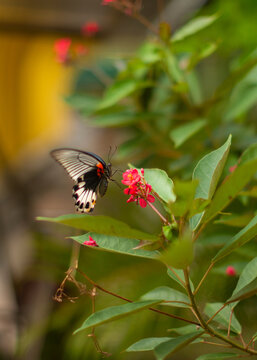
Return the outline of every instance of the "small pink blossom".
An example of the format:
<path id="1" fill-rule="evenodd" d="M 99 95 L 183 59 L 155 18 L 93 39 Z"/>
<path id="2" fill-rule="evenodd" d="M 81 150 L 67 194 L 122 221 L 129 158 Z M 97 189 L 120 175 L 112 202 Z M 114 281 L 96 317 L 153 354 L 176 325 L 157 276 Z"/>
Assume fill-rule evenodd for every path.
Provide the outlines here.
<path id="1" fill-rule="evenodd" d="M 71 45 L 71 39 L 69 38 L 62 38 L 55 41 L 54 48 L 56 55 L 56 60 L 61 63 L 66 63 L 69 59 L 69 53 Z"/>
<path id="2" fill-rule="evenodd" d="M 227 266 L 226 271 L 226 273 L 227 275 L 232 277 L 236 275 L 236 271 L 234 267 L 232 266 Z"/>
<path id="3" fill-rule="evenodd" d="M 141 178 L 140 174 L 139 174 L 137 169 L 129 169 L 124 173 L 123 174 L 123 178 L 122 183 L 129 186 L 134 185 L 140 181 L 141 179 Z"/>
<path id="4" fill-rule="evenodd" d="M 85 24 L 81 27 L 81 31 L 83 35 L 88 36 L 93 36 L 97 33 L 99 32 L 99 24 L 98 26 L 97 22 L 89 22 Z"/>
<path id="5" fill-rule="evenodd" d="M 90 246 L 97 247 L 99 246 L 91 236 L 89 234 L 89 240 L 84 241 L 83 244 L 84 245 Z"/>

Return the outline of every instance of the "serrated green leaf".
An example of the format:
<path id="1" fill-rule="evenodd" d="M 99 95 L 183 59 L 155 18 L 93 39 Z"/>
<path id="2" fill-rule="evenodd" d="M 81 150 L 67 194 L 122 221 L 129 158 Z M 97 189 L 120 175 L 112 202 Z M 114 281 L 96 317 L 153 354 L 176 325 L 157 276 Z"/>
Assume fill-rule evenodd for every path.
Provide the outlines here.
<path id="1" fill-rule="evenodd" d="M 96 312 L 90 315 L 84 322 L 81 327 L 77 329 L 74 333 L 93 327 L 94 327 L 113 321 L 124 317 L 151 307 L 160 303 L 160 301 L 136 301 L 138 302 L 129 303 L 122 305 L 110 307 Z"/>
<path id="2" fill-rule="evenodd" d="M 224 247 L 220 250 L 212 260 L 214 263 L 226 256 L 230 254 L 231 252 L 240 247 L 249 241 L 254 237 L 257 235 L 257 215 L 248 223 L 249 224 L 245 227 L 238 233 L 228 241 Z"/>
<path id="3" fill-rule="evenodd" d="M 152 251 L 140 249 L 134 249 L 139 245 L 139 241 L 135 239 L 131 239 L 120 237 L 114 236 L 110 236 L 97 233 L 89 233 L 83 235 L 70 237 L 74 240 L 81 244 L 89 240 L 89 235 L 95 240 L 99 247 L 94 247 L 95 250 L 102 250 L 122 254 L 130 255 L 134 256 L 154 259 L 158 260 L 159 253 L 156 251 Z"/>
<path id="4" fill-rule="evenodd" d="M 257 170 L 257 158 L 246 162 L 236 168 L 233 173 L 228 176 L 227 178 L 218 189 L 209 207 L 206 211 L 203 217 L 203 221 L 204 223 L 208 222 L 212 219 L 228 205 L 244 187 L 251 179 L 255 174 Z"/>
<path id="5" fill-rule="evenodd" d="M 156 346 L 171 339 L 173 339 L 169 337 L 150 337 L 152 338 L 148 338 L 142 339 L 133 344 L 128 348 L 124 351 L 128 352 L 132 352 L 149 351 L 153 350 Z"/>
<path id="6" fill-rule="evenodd" d="M 206 124 L 206 119 L 199 119 L 195 120 L 180 126 L 174 129 L 170 132 L 170 136 L 173 141 L 175 145 L 175 148 L 177 148 L 183 144 L 191 137 L 194 135 L 203 128 Z"/>
<path id="7" fill-rule="evenodd" d="M 190 343 L 203 334 L 203 331 L 194 331 L 192 333 L 175 338 L 162 343 L 155 347 L 154 351 L 156 355 L 157 360 L 162 360 L 166 358 L 169 354 L 172 354 L 183 348 Z"/>
<path id="8" fill-rule="evenodd" d="M 53 218 L 47 217 L 37 217 L 37 220 L 43 221 L 47 221 L 61 224 L 69 226 L 78 229 L 100 233 L 101 234 L 112 235 L 120 237 L 142 240 L 158 241 L 158 237 L 154 235 L 145 233 L 139 230 L 134 229 L 125 223 L 107 216 L 98 215 L 92 216 L 81 214 L 70 214 Z"/>
<path id="9" fill-rule="evenodd" d="M 213 353 L 209 354 L 206 354 L 202 355 L 195 360 L 223 360 L 231 358 L 234 359 L 238 356 L 237 355 L 236 353 Z"/>
<path id="10" fill-rule="evenodd" d="M 201 159 L 196 166 L 193 173 L 193 179 L 197 179 L 199 181 L 198 186 L 196 190 L 195 198 L 200 198 L 210 200 L 214 193 L 216 188 L 225 164 L 229 151 L 231 144 L 231 135 L 230 135 L 224 145 L 208 154 Z M 199 225 L 204 214 L 204 212 L 197 214 L 190 219 L 190 225 L 192 230 L 196 230 Z"/>
<path id="11" fill-rule="evenodd" d="M 188 22 L 181 28 L 176 31 L 173 36 L 172 39 L 173 42 L 177 41 L 181 41 L 187 37 L 192 35 L 212 24 L 213 22 L 217 20 L 218 16 L 217 15 L 213 15 L 211 16 L 200 16 Z"/>
<path id="12" fill-rule="evenodd" d="M 231 312 L 232 308 L 229 306 L 227 306 L 221 310 L 215 317 L 213 320 L 221 324 L 227 328 L 229 325 Z M 207 303 L 205 307 L 204 312 L 210 317 L 211 317 L 225 304 L 221 303 Z M 241 331 L 241 326 L 237 319 L 236 318 L 234 313 L 233 312 L 231 323 L 231 329 L 238 334 L 240 334 L 242 330 Z"/>
<path id="13" fill-rule="evenodd" d="M 173 191 L 174 186 L 173 181 L 169 178 L 167 174 L 164 170 L 156 169 L 144 169 L 144 176 L 146 180 L 152 187 L 154 191 L 158 194 L 161 199 L 167 203 L 169 202 L 173 202 L 177 199 Z"/>
<path id="14" fill-rule="evenodd" d="M 182 307 L 186 308 L 190 306 L 190 301 L 188 297 L 184 294 L 180 292 L 179 291 L 166 286 L 162 286 L 156 288 L 141 296 L 140 300 L 161 300 L 166 301 L 161 304 L 162 305 L 178 307 Z M 170 302 L 165 302 L 168 301 Z"/>

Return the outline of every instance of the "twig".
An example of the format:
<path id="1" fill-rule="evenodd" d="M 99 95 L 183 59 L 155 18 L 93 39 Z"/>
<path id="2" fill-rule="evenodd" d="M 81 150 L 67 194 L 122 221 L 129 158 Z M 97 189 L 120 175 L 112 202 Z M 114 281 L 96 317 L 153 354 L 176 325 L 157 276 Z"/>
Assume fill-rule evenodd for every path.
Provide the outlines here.
<path id="1" fill-rule="evenodd" d="M 195 295 L 193 296 L 195 296 L 202 284 L 205 279 L 210 271 L 214 265 L 214 263 L 211 263 L 209 267 L 200 281 L 196 289 L 193 294 Z"/>

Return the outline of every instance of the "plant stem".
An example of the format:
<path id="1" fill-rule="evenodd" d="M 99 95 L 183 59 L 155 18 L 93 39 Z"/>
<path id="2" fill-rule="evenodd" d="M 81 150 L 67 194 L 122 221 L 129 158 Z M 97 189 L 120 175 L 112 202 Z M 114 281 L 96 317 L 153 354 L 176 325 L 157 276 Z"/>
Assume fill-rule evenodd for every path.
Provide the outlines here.
<path id="1" fill-rule="evenodd" d="M 203 329 L 205 329 L 208 334 L 215 337 L 220 339 L 225 342 L 242 351 L 246 352 L 251 355 L 256 355 L 257 351 L 248 348 L 240 345 L 227 337 L 222 335 L 211 327 L 209 325 L 203 318 L 195 302 L 195 299 L 190 286 L 188 269 L 185 269 L 184 272 L 186 289 L 191 302 L 191 305 Z"/>
<path id="2" fill-rule="evenodd" d="M 118 298 L 125 301 L 132 303 L 133 301 L 124 297 L 121 296 L 106 289 L 105 289 L 96 283 L 91 279 L 82 271 L 79 269 L 76 270 L 89 282 L 96 288 L 110 295 Z M 199 323 L 183 318 L 179 316 L 164 312 L 160 310 L 156 309 L 150 307 L 149 310 L 166 316 L 180 320 L 194 325 L 199 326 Z"/>
<path id="3" fill-rule="evenodd" d="M 193 296 L 195 296 L 202 284 L 205 279 L 210 271 L 214 265 L 214 263 L 211 263 L 209 267 L 200 281 L 196 289 L 193 294 L 195 295 Z"/>
<path id="4" fill-rule="evenodd" d="M 170 225 L 171 225 L 167 219 L 159 212 L 153 204 L 148 201 L 147 200 L 148 205 L 153 209 L 162 220 L 165 224 Z"/>

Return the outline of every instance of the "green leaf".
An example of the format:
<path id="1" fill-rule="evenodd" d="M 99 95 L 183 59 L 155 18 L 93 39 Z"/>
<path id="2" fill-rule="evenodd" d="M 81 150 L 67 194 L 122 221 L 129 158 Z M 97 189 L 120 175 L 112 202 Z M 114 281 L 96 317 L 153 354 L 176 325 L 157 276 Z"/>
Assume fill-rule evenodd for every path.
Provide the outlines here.
<path id="1" fill-rule="evenodd" d="M 101 234 L 112 235 L 120 237 L 136 239 L 140 240 L 144 240 L 157 241 L 158 237 L 154 235 L 145 233 L 139 230 L 134 229 L 129 226 L 125 223 L 107 216 L 98 215 L 92 216 L 81 214 L 70 214 L 53 218 L 45 217 L 37 217 L 37 220 L 46 221 L 63 224 L 71 227 L 83 230 L 96 232 Z"/>
<path id="2" fill-rule="evenodd" d="M 242 300 L 250 297 L 256 294 L 257 294 L 257 278 L 255 278 L 255 279 L 244 287 L 239 291 L 233 294 L 226 302 L 228 304 L 232 303 L 233 302 L 241 301 Z"/>
<path id="3" fill-rule="evenodd" d="M 199 331 L 199 326 L 195 325 L 191 324 L 193 325 L 189 324 L 191 325 L 187 325 L 176 328 L 169 329 L 168 331 L 176 334 L 177 335 L 185 335 L 191 333 L 195 331 Z"/>
<path id="4" fill-rule="evenodd" d="M 199 131 L 206 125 L 206 119 L 197 119 L 197 120 L 189 122 L 174 129 L 170 132 L 170 136 L 173 141 L 174 141 L 175 147 L 176 149 L 180 146 Z"/>
<path id="5" fill-rule="evenodd" d="M 128 348 L 124 351 L 128 352 L 147 351 L 155 350 L 153 349 L 160 344 L 169 340 L 173 338 L 167 337 L 151 337 L 149 338 L 142 339 L 133 344 Z"/>
<path id="6" fill-rule="evenodd" d="M 245 63 L 239 68 L 232 72 L 227 79 L 225 79 L 215 92 L 214 97 L 215 98 L 221 99 L 236 86 L 239 81 L 252 69 L 256 66 L 257 62 L 257 58 L 251 58 L 250 60 Z"/>
<path id="7" fill-rule="evenodd" d="M 252 214 L 251 214 L 245 213 L 247 214 L 233 215 L 226 215 L 221 217 L 213 223 L 218 224 L 224 224 L 230 226 L 237 227 L 241 228 L 247 225 L 252 218 Z"/>
<path id="8" fill-rule="evenodd" d="M 244 89 L 244 91 L 237 92 L 237 96 L 232 97 L 227 110 L 225 114 L 225 120 L 229 121 L 240 116 L 246 112 L 254 106 L 257 102 L 257 86 L 255 86 L 251 85 Z"/>
<path id="9" fill-rule="evenodd" d="M 240 247 L 249 241 L 257 235 L 257 215 L 248 223 L 249 224 L 245 227 L 238 233 L 228 241 L 224 247 L 220 250 L 212 260 L 212 262 L 216 262 L 226 256 L 230 254 L 231 252 Z"/>
<path id="10" fill-rule="evenodd" d="M 229 325 L 231 312 L 231 308 L 232 307 L 228 306 L 224 308 L 215 316 L 216 317 L 212 320 L 221 324 L 227 328 Z M 205 307 L 204 312 L 210 317 L 211 317 L 225 304 L 221 303 L 207 303 Z M 242 330 L 241 331 L 241 326 L 237 319 L 236 318 L 234 313 L 233 312 L 231 323 L 231 329 L 238 334 L 240 334 Z"/>
<path id="11" fill-rule="evenodd" d="M 199 181 L 197 189 L 196 188 L 195 198 L 202 198 L 207 200 L 211 199 L 215 191 L 226 161 L 231 144 L 231 135 L 230 135 L 224 145 L 208 154 L 201 159 L 196 166 L 193 173 L 193 179 L 197 179 Z M 201 212 L 203 213 L 197 214 L 190 219 L 190 225 L 193 232 L 198 227 L 205 212 Z"/>
<path id="12" fill-rule="evenodd" d="M 172 38 L 173 42 L 182 40 L 189 36 L 193 35 L 199 31 L 204 29 L 208 26 L 210 26 L 213 22 L 217 20 L 218 16 L 216 15 L 212 15 L 214 16 L 200 16 L 186 23 L 183 27 L 176 31 Z"/>
<path id="13" fill-rule="evenodd" d="M 251 179 L 255 174 L 257 170 L 257 159 L 253 159 L 255 160 L 248 161 L 237 167 L 232 174 L 230 174 L 218 189 L 209 207 L 206 211 L 203 218 L 203 222 L 207 222 L 211 220 L 229 204 L 244 187 Z"/>
<path id="14" fill-rule="evenodd" d="M 236 287 L 233 292 L 232 295 L 236 294 L 237 293 L 242 289 L 256 278 L 257 278 L 257 257 L 256 257 L 250 261 L 244 268 L 242 271 L 237 283 Z"/>
<path id="15" fill-rule="evenodd" d="M 188 181 L 183 181 L 176 180 L 174 184 L 174 191 L 176 195 L 177 198 L 175 202 L 169 204 L 170 212 L 175 216 L 179 216 L 181 217 L 186 215 L 186 214 L 190 215 L 191 211 L 196 209 L 194 208 L 193 210 L 193 205 L 196 188 L 198 184 L 198 180 Z"/>
<path id="16" fill-rule="evenodd" d="M 240 159 L 240 165 L 248 161 L 253 160 L 257 158 L 257 143 L 253 143 L 255 144 L 250 145 L 243 153 Z"/>
<path id="17" fill-rule="evenodd" d="M 116 81 L 113 85 L 112 85 L 108 88 L 104 95 L 104 96 L 99 105 L 98 110 L 106 108 L 114 105 L 122 99 L 130 95 L 137 90 L 144 87 L 147 87 L 151 84 L 148 82 L 144 82 L 133 79 L 124 79 Z"/>
<path id="18" fill-rule="evenodd" d="M 209 354 L 206 354 L 202 355 L 195 360 L 223 360 L 231 358 L 235 359 L 237 356 L 237 354 L 235 353 L 213 353 Z"/>
<path id="19" fill-rule="evenodd" d="M 154 350 L 155 354 L 156 354 L 157 360 L 162 360 L 166 358 L 169 354 L 172 354 L 183 348 L 190 343 L 203 334 L 203 332 L 196 331 L 192 332 L 192 333 L 175 338 L 162 343 L 156 346 Z"/>
<path id="20" fill-rule="evenodd" d="M 139 241 L 135 239 L 129 239 L 121 237 L 114 236 L 110 236 L 97 233 L 89 233 L 78 236 L 74 236 L 70 238 L 81 244 L 89 240 L 89 235 L 95 240 L 99 247 L 94 247 L 94 249 L 99 251 L 103 250 L 111 252 L 129 255 L 147 258 L 150 258 L 158 260 L 159 253 L 156 251 L 152 251 L 140 249 L 134 249 L 139 245 Z"/>
<path id="21" fill-rule="evenodd" d="M 68 105 L 88 116 L 92 114 L 98 106 L 100 99 L 97 97 L 87 94 L 76 94 L 65 97 L 65 101 L 66 101 Z"/>
<path id="22" fill-rule="evenodd" d="M 173 191 L 174 186 L 173 181 L 169 178 L 167 174 L 164 170 L 156 169 L 144 169 L 144 176 L 146 180 L 152 187 L 154 191 L 158 194 L 161 199 L 167 203 L 169 202 L 173 202 L 177 199 Z"/>
<path id="23" fill-rule="evenodd" d="M 184 269 L 188 266 L 190 265 L 193 260 L 193 244 L 189 234 L 185 234 L 184 236 L 179 239 L 173 241 L 169 246 L 160 256 L 160 260 L 164 262 L 164 263 L 173 267 L 177 269 Z"/>
<path id="24" fill-rule="evenodd" d="M 177 307 L 182 307 L 186 308 L 190 305 L 190 301 L 188 297 L 184 294 L 176 290 L 166 286 L 162 286 L 156 288 L 141 296 L 140 300 L 156 300 L 171 301 L 169 302 L 164 302 L 160 305 L 165 305 Z M 183 303 L 187 303 L 189 305 L 187 305 Z"/>
<path id="25" fill-rule="evenodd" d="M 183 287 L 184 290 L 184 287 L 178 279 L 169 268 L 167 271 L 168 276 L 170 277 Z M 185 282 L 185 279 L 183 270 L 176 269 L 175 271 L 178 276 Z M 189 280 L 192 291 L 194 291 L 194 286 L 190 278 Z"/>
<path id="26" fill-rule="evenodd" d="M 127 316 L 132 314 L 143 310 L 160 303 L 160 301 L 138 301 L 136 302 L 128 303 L 123 305 L 115 306 L 103 309 L 92 314 L 85 320 L 81 327 L 77 329 L 74 333 L 84 330 L 88 328 L 94 327 L 113 321 Z"/>
<path id="27" fill-rule="evenodd" d="M 160 47 L 158 43 L 154 42 L 147 42 L 139 49 L 138 56 L 143 63 L 148 64 L 153 64 L 157 62 L 158 61 L 160 61 L 161 57 Z"/>

